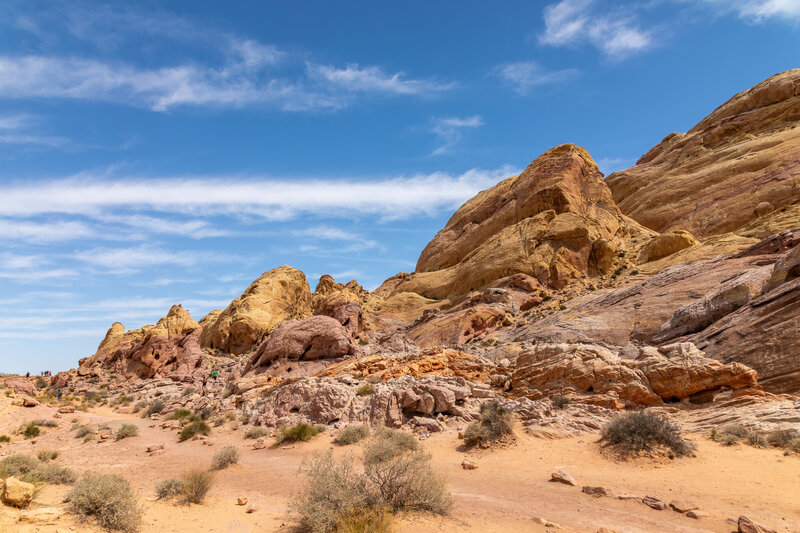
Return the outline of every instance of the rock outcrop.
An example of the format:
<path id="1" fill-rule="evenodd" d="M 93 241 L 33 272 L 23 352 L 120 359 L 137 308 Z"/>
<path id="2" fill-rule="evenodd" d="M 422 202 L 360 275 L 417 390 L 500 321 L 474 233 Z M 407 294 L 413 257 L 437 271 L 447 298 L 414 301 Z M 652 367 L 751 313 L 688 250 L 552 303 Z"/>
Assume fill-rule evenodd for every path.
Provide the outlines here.
<path id="1" fill-rule="evenodd" d="M 267 334 L 279 324 L 290 317 L 301 318 L 311 315 L 311 294 L 304 273 L 287 265 L 265 273 L 252 283 L 242 295 L 234 300 L 212 323 L 204 327 L 200 340 L 201 346 L 234 354 L 244 354 L 259 344 Z"/>
<path id="2" fill-rule="evenodd" d="M 660 404 L 666 401 L 677 401 L 701 395 L 703 402 L 711 394 L 724 388 L 735 389 L 759 389 L 756 372 L 738 363 L 725 365 L 707 357 L 691 343 L 667 345 L 661 348 L 643 347 L 635 359 L 626 359 L 616 352 L 598 345 L 541 344 L 519 356 L 511 380 L 513 394 L 536 400 L 542 396 L 563 395 L 575 401 L 616 408 Z"/>
<path id="3" fill-rule="evenodd" d="M 314 315 L 328 316 L 336 319 L 346 328 L 351 338 L 355 340 L 360 336 L 364 328 L 364 324 L 361 303 L 366 293 L 357 282 L 351 281 L 346 284 L 336 283 L 330 275 L 323 275 L 320 280 L 312 296 L 312 308 Z"/>
<path id="4" fill-rule="evenodd" d="M 763 238 L 781 230 L 800 226 L 800 129 L 795 127 L 800 119 L 800 70 L 796 69 L 775 75 L 752 88 L 736 95 L 684 134 L 673 133 L 645 154 L 634 167 L 608 176 L 606 180 L 621 211 L 645 226 L 659 232 L 686 230 L 699 237 L 735 232 L 745 235 Z"/>
<path id="5" fill-rule="evenodd" d="M 267 338 L 252 357 L 244 372 L 268 366 L 274 361 L 281 359 L 300 361 L 310 361 L 340 357 L 355 354 L 356 348 L 344 326 L 336 319 L 326 316 L 319 315 L 300 320 L 290 320 L 279 325 Z"/>
<path id="6" fill-rule="evenodd" d="M 519 273 L 528 274 L 547 287 L 562 288 L 573 279 L 612 273 L 617 252 L 641 247 L 655 235 L 621 214 L 594 161 L 584 148 L 566 144 L 547 151 L 530 164 L 520 175 L 509 178 L 472 198 L 460 208 L 420 255 L 414 276 L 399 284 L 398 291 L 414 292 L 430 298 L 446 298 L 486 287 L 496 280 Z"/>
<path id="7" fill-rule="evenodd" d="M 16 391 L 18 393 L 22 393 L 31 396 L 37 396 L 37 390 L 35 384 L 31 380 L 21 377 L 9 377 L 4 380 L 4 384 L 6 388 Z"/>
<path id="8" fill-rule="evenodd" d="M 182 306 L 176 305 L 155 325 L 149 325 L 127 332 L 121 323 L 114 323 L 109 330 L 93 356 L 81 360 L 78 372 L 79 376 L 102 370 L 113 373 L 121 377 L 134 377 L 149 379 L 175 373 L 190 374 L 201 363 L 203 356 L 199 343 L 199 337 L 202 330 L 199 325 Z"/>

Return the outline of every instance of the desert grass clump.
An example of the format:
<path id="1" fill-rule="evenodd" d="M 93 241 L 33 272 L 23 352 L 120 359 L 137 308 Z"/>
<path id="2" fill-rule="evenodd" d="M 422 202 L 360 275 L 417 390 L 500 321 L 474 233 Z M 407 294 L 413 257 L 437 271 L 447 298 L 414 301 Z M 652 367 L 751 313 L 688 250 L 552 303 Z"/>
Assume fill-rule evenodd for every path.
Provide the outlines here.
<path id="1" fill-rule="evenodd" d="M 155 414 L 159 414 L 164 409 L 165 405 L 164 401 L 160 399 L 155 399 L 147 405 L 141 415 L 142 418 L 148 418 Z"/>
<path id="2" fill-rule="evenodd" d="M 0 460 L 0 477 L 4 478 L 6 477 L 13 476 L 21 479 L 35 470 L 40 464 L 38 460 L 34 457 L 22 454 L 15 454 Z"/>
<path id="3" fill-rule="evenodd" d="M 148 402 L 144 400 L 140 400 L 135 404 L 133 408 L 133 412 L 136 413 L 140 412 L 148 406 L 149 402 Z"/>
<path id="4" fill-rule="evenodd" d="M 75 438 L 83 438 L 85 443 L 89 441 L 93 439 L 95 435 L 94 429 L 87 425 L 78 425 L 75 429 L 75 435 L 74 433 Z"/>
<path id="5" fill-rule="evenodd" d="M 374 394 L 375 390 L 374 385 L 367 383 L 360 385 L 356 390 L 356 394 L 359 396 L 366 396 Z"/>
<path id="6" fill-rule="evenodd" d="M 361 441 L 370 435 L 370 427 L 364 423 L 359 425 L 351 425 L 340 430 L 333 442 L 343 446 L 354 444 Z"/>
<path id="7" fill-rule="evenodd" d="M 601 440 L 608 445 L 617 446 L 622 451 L 627 453 L 650 452 L 665 450 L 671 456 L 681 456 L 690 455 L 694 449 L 694 445 L 683 438 L 679 426 L 672 423 L 662 414 L 652 414 L 645 411 L 638 411 L 616 417 L 603 428 L 601 434 Z"/>
<path id="8" fill-rule="evenodd" d="M 156 497 L 160 500 L 171 499 L 177 496 L 183 492 L 183 481 L 178 478 L 169 478 L 158 482 L 155 486 Z"/>
<path id="9" fill-rule="evenodd" d="M 115 440 L 121 440 L 127 438 L 138 436 L 139 431 L 137 426 L 133 424 L 123 424 L 117 431 L 115 435 Z"/>
<path id="10" fill-rule="evenodd" d="M 497 401 L 491 401 L 481 405 L 479 419 L 468 426 L 464 433 L 464 444 L 469 447 L 475 446 L 488 447 L 503 438 L 513 436 L 513 420 L 510 412 Z"/>
<path id="11" fill-rule="evenodd" d="M 304 442 L 308 441 L 319 433 L 318 427 L 304 422 L 300 422 L 293 426 L 281 428 L 280 427 L 276 437 L 275 445 L 278 446 L 285 442 L 288 443 L 301 441 Z"/>
<path id="12" fill-rule="evenodd" d="M 137 531 L 141 526 L 142 510 L 127 480 L 117 475 L 92 475 L 79 480 L 67 496 L 68 506 L 69 511 L 78 516 L 83 520 L 91 518 L 96 519 L 100 526 L 108 529 L 128 532 Z"/>
<path id="13" fill-rule="evenodd" d="M 767 437 L 767 442 L 772 446 L 792 451 L 796 453 L 800 453 L 800 431 L 793 429 L 784 429 L 771 432 Z"/>
<path id="14" fill-rule="evenodd" d="M 24 480 L 34 482 L 40 482 L 61 485 L 70 485 L 76 482 L 77 476 L 74 471 L 66 467 L 63 467 L 53 463 L 42 463 L 29 474 Z"/>
<path id="15" fill-rule="evenodd" d="M 249 429 L 245 432 L 244 439 L 256 439 L 261 438 L 266 436 L 270 433 L 268 429 L 264 427 L 257 426 Z"/>
<path id="16" fill-rule="evenodd" d="M 315 533 L 327 533 L 337 531 L 361 531 L 368 532 L 391 531 L 393 513 L 401 511 L 425 511 L 446 515 L 451 509 L 452 499 L 443 480 L 430 468 L 430 455 L 421 450 L 415 440 L 413 448 L 398 431 L 377 431 L 365 446 L 363 463 L 360 468 L 350 457 L 335 461 L 331 452 L 316 456 L 300 468 L 306 479 L 305 487 L 292 509 L 300 514 L 303 527 Z"/>
<path id="17" fill-rule="evenodd" d="M 11 442 L 11 437 L 7 435 L 3 434 L 5 435 L 0 435 L 0 442 L 7 443 Z"/>
<path id="18" fill-rule="evenodd" d="M 236 447 L 229 445 L 223 448 L 213 456 L 212 463 L 212 470 L 221 470 L 226 468 L 231 465 L 239 463 L 240 453 Z"/>
<path id="19" fill-rule="evenodd" d="M 183 420 L 192 417 L 192 412 L 187 409 L 179 408 L 172 413 L 169 418 L 173 420 Z"/>
<path id="20" fill-rule="evenodd" d="M 56 460 L 59 455 L 59 451 L 55 450 L 40 450 L 37 454 L 38 460 L 42 462 L 47 462 L 51 460 Z"/>
<path id="21" fill-rule="evenodd" d="M 197 435 L 209 435 L 211 431 L 210 426 L 199 416 L 193 415 L 191 419 L 181 430 L 179 437 L 179 441 L 182 442 L 187 440 Z"/>
<path id="22" fill-rule="evenodd" d="M 55 420 L 49 419 L 37 419 L 32 422 L 32 423 L 40 427 L 48 427 L 53 428 L 58 427 L 59 423 Z"/>
<path id="23" fill-rule="evenodd" d="M 21 429 L 22 436 L 26 439 L 31 439 L 37 437 L 40 433 L 40 429 L 33 420 L 24 425 Z"/>
<path id="24" fill-rule="evenodd" d="M 186 503 L 190 503 L 201 504 L 208 493 L 214 484 L 214 474 L 209 471 L 201 469 L 196 469 L 184 473 L 181 478 L 182 486 L 182 494 Z"/>

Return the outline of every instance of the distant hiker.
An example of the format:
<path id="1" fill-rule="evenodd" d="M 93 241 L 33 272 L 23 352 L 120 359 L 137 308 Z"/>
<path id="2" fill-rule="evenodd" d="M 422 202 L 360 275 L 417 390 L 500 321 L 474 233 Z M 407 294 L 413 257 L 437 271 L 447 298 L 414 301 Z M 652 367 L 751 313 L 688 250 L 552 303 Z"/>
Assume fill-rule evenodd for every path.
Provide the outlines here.
<path id="1" fill-rule="evenodd" d="M 26 374 L 26 378 L 30 378 L 30 372 L 27 372 Z"/>
<path id="2" fill-rule="evenodd" d="M 215 381 L 216 380 L 218 375 L 218 371 L 216 370 L 215 369 L 212 373 L 212 377 Z"/>
<path id="3" fill-rule="evenodd" d="M 208 377 L 204 376 L 202 382 L 202 394 L 204 395 L 206 394 L 207 378 Z"/>
<path id="4" fill-rule="evenodd" d="M 57 397 L 59 401 L 61 400 L 62 396 L 62 392 L 60 389 L 57 394 Z"/>

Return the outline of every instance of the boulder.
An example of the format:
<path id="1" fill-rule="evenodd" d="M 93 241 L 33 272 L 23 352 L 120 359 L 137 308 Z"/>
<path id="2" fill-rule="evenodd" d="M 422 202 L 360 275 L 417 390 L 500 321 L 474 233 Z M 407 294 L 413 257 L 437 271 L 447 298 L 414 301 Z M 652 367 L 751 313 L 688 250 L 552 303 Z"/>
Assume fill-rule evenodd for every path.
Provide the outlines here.
<path id="1" fill-rule="evenodd" d="M 31 380 L 21 377 L 10 377 L 5 379 L 4 383 L 6 388 L 14 391 L 32 396 L 37 396 L 37 390 L 35 384 Z"/>
<path id="2" fill-rule="evenodd" d="M 290 317 L 301 318 L 311 315 L 311 296 L 309 287 L 303 272 L 288 266 L 284 266 L 266 272 L 251 284 L 243 294 L 231 302 L 229 306 L 219 314 L 213 323 L 204 328 L 199 340 L 202 347 L 216 349 L 235 354 L 245 353 L 258 343 L 279 324 Z"/>
<path id="3" fill-rule="evenodd" d="M 245 372 L 261 367 L 268 366 L 277 359 L 287 359 L 301 361 L 311 361 L 321 359 L 336 358 L 356 353 L 356 347 L 344 326 L 336 319 L 326 316 L 319 315 L 300 320 L 290 320 L 277 327 L 257 350 L 246 367 Z"/>
<path id="4" fill-rule="evenodd" d="M 574 478 L 568 473 L 562 470 L 557 470 L 551 474 L 551 478 L 550 481 L 555 482 L 559 482 L 568 485 L 572 486 L 576 486 L 576 482 Z"/>
<path id="5" fill-rule="evenodd" d="M 658 498 L 650 496 L 647 496 L 642 499 L 642 503 L 656 510 L 666 510 L 668 507 L 667 503 L 663 501 Z"/>
<path id="6" fill-rule="evenodd" d="M 34 492 L 34 484 L 23 482 L 12 476 L 5 479 L 2 488 L 2 500 L 4 504 L 21 508 L 27 507 L 33 498 Z"/>
<path id="7" fill-rule="evenodd" d="M 675 511 L 681 513 L 685 513 L 689 511 L 697 510 L 698 506 L 693 502 L 686 500 L 673 500 L 669 502 L 669 507 Z"/>
<path id="8" fill-rule="evenodd" d="M 777 533 L 776 530 L 760 524 L 745 516 L 740 516 L 737 523 L 738 527 L 738 533 Z"/>
<path id="9" fill-rule="evenodd" d="M 686 231 L 679 230 L 664 233 L 659 235 L 649 242 L 642 252 L 639 261 L 644 262 L 654 261 L 666 257 L 686 248 L 699 244 L 692 234 Z"/>
<path id="10" fill-rule="evenodd" d="M 611 496 L 612 492 L 608 489 L 604 487 L 598 486 L 583 486 L 580 492 L 596 497 Z"/>

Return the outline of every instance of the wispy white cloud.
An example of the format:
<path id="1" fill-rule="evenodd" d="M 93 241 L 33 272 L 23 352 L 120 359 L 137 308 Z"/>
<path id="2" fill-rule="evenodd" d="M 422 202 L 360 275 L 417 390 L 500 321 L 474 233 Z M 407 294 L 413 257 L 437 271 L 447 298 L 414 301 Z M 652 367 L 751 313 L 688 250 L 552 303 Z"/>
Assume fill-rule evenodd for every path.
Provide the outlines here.
<path id="1" fill-rule="evenodd" d="M 463 129 L 474 129 L 484 125 L 482 117 L 478 115 L 468 117 L 438 117 L 433 119 L 430 131 L 438 137 L 439 145 L 432 153 L 432 155 L 440 155 L 448 152 L 461 140 Z"/>
<path id="2" fill-rule="evenodd" d="M 757 23 L 761 23 L 770 20 L 781 20 L 795 23 L 800 21 L 800 1 L 796 0 L 701 0 L 705 3 L 713 7 L 722 13 L 726 14 L 732 12 L 737 14 L 742 18 Z"/>
<path id="3" fill-rule="evenodd" d="M 538 36 L 541 44 L 556 46 L 572 46 L 587 43 L 594 46 L 610 57 L 619 59 L 654 46 L 652 31 L 640 28 L 636 23 L 634 11 L 630 3 L 609 11 L 602 11 L 595 0 L 563 0 L 544 8 L 543 15 L 546 29 Z"/>
<path id="4" fill-rule="evenodd" d="M 512 86 L 517 93 L 524 96 L 530 94 L 533 89 L 540 86 L 563 83 L 578 76 L 580 72 L 576 69 L 565 69 L 554 71 L 549 71 L 534 61 L 509 63 L 501 66 L 495 70 L 500 77 Z"/>
<path id="5" fill-rule="evenodd" d="M 40 182 L 0 185 L 0 210 L 6 218 L 21 218 L 49 214 L 66 214 L 96 217 L 126 209 L 147 210 L 169 214 L 251 216 L 269 220 L 287 220 L 302 214 L 313 215 L 324 213 L 330 217 L 350 217 L 364 215 L 376 215 L 386 220 L 433 214 L 456 207 L 481 190 L 514 173 L 516 169 L 508 165 L 494 170 L 473 169 L 456 176 L 441 172 L 370 180 L 342 179 L 243 179 L 234 177 L 146 179 L 131 177 L 93 177 L 71 178 Z"/>
<path id="6" fill-rule="evenodd" d="M 164 265 L 190 267 L 202 262 L 220 261 L 220 257 L 210 253 L 187 250 L 172 251 L 146 244 L 143 244 L 135 247 L 119 248 L 112 248 L 100 247 L 76 252 L 72 257 L 77 260 L 92 265 L 105 268 L 115 273 L 128 273 L 137 272 L 145 268 Z"/>
<path id="7" fill-rule="evenodd" d="M 439 83 L 431 80 L 407 79 L 403 73 L 388 74 L 376 66 L 362 67 L 356 64 L 351 64 L 343 68 L 337 68 L 332 66 L 307 63 L 307 69 L 310 78 L 324 80 L 335 86 L 354 92 L 378 92 L 388 94 L 414 95 L 427 94 L 448 90 L 455 86 L 450 83 Z"/>
<path id="8" fill-rule="evenodd" d="M 6 252 L 0 254 L 0 279 L 23 283 L 31 283 L 49 280 L 66 278 L 75 276 L 78 272 L 64 268 L 52 268 L 50 259 L 42 255 L 32 254 L 18 254 Z"/>
<path id="9" fill-rule="evenodd" d="M 36 121 L 31 115 L 20 114 L 15 115 L 0 116 L 0 144 L 31 145 L 39 145 L 57 148 L 69 145 L 69 139 L 63 137 L 43 135 L 37 133 L 33 130 L 33 126 Z"/>
<path id="10" fill-rule="evenodd" d="M 28 243 L 45 243 L 62 242 L 82 239 L 95 238 L 101 236 L 96 230 L 85 223 L 77 221 L 47 221 L 43 222 L 33 221 L 8 220 L 0 219 L 0 241 L 22 241 Z"/>

